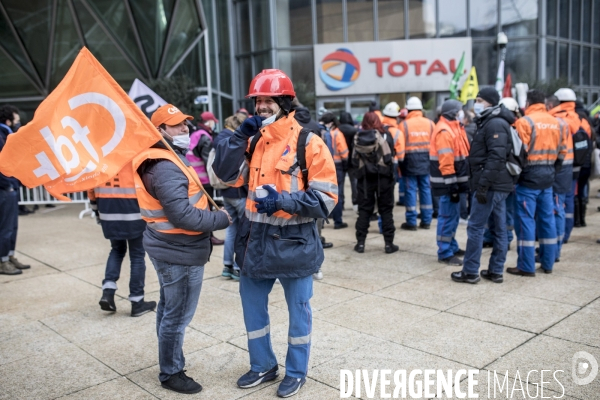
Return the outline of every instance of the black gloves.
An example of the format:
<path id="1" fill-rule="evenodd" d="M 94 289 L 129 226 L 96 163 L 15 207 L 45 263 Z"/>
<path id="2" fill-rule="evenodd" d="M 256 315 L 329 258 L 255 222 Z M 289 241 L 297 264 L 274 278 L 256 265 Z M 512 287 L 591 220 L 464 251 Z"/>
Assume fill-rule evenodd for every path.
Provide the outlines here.
<path id="1" fill-rule="evenodd" d="M 254 136 L 259 130 L 262 124 L 262 121 L 266 118 L 254 115 L 250 117 L 245 120 L 239 128 L 240 132 L 249 137 Z"/>
<path id="2" fill-rule="evenodd" d="M 475 196 L 479 204 L 486 204 L 487 202 L 487 194 L 488 188 L 486 187 L 479 187 L 476 192 Z"/>
<path id="3" fill-rule="evenodd" d="M 450 201 L 453 203 L 458 203 L 460 200 L 458 185 L 455 183 L 451 185 L 450 186 Z"/>

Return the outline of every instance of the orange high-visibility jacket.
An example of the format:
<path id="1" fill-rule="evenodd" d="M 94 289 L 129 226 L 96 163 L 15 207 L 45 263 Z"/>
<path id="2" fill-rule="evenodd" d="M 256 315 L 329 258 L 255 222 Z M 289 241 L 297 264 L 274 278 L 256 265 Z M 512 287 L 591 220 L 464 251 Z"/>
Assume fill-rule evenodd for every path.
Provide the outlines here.
<path id="1" fill-rule="evenodd" d="M 398 128 L 397 120 L 394 118 L 383 116 L 382 124 L 388 131 L 392 137 L 394 146 L 395 160 L 394 162 L 401 165 L 405 158 L 405 141 L 403 136 Z"/>
<path id="2" fill-rule="evenodd" d="M 238 130 L 230 137 L 218 143 L 213 168 L 217 176 L 228 185 L 238 187 L 248 183 L 249 190 L 245 214 L 238 227 L 238 239 L 235 246 L 236 262 L 242 268 L 242 275 L 257 279 L 306 277 L 318 270 L 323 260 L 322 246 L 315 224 L 315 218 L 326 218 L 334 208 L 338 198 L 337 180 L 334 161 L 326 145 L 318 135 L 310 133 L 306 139 L 305 156 L 307 167 L 307 177 L 300 170 L 297 157 L 297 142 L 301 129 L 292 112 L 260 130 L 261 135 L 249 162 L 245 154 L 249 149 L 251 140 Z M 274 184 L 279 195 L 278 204 L 282 208 L 270 217 L 257 212 L 255 199 L 257 186 Z"/>
<path id="3" fill-rule="evenodd" d="M 460 192 L 465 192 L 469 190 L 468 182 L 469 178 L 469 169 L 466 159 L 468 156 L 470 147 L 466 133 L 459 121 L 451 121 L 442 116 L 435 127 L 431 139 L 429 156 L 430 160 L 430 180 L 433 194 L 437 196 L 447 195 L 451 193 L 451 187 L 456 183 Z"/>
<path id="4" fill-rule="evenodd" d="M 434 123 L 427 118 L 423 117 L 422 111 L 415 110 L 408 113 L 407 117 L 399 126 L 405 141 L 405 159 L 403 175 L 410 176 L 425 175 L 429 174 L 429 161 L 430 141 L 434 128 Z"/>
<path id="5" fill-rule="evenodd" d="M 528 161 L 527 165 L 519 177 L 519 184 L 523 185 L 532 189 L 545 189 L 551 187 L 555 179 L 555 164 L 562 162 L 567 154 L 567 144 L 561 135 L 560 125 L 559 121 L 547 112 L 544 104 L 535 104 L 528 107 L 525 111 L 525 116 L 519 119 L 515 123 L 515 127 L 528 151 Z"/>
<path id="6" fill-rule="evenodd" d="M 349 156 L 349 152 L 346 140 L 343 134 L 338 128 L 333 128 L 330 133 L 332 140 L 332 145 L 334 153 L 333 154 L 333 159 L 336 164 L 340 163 L 344 160 L 348 160 Z"/>
<path id="7" fill-rule="evenodd" d="M 173 234 L 199 235 L 204 232 L 193 231 L 179 228 L 174 225 L 168 219 L 159 200 L 153 197 L 147 190 L 138 173 L 134 173 L 134 177 L 135 187 L 140 207 L 141 216 L 148 224 L 148 228 L 162 233 Z M 132 163 L 133 169 L 137 171 L 140 165 L 145 161 L 151 159 L 166 159 L 177 165 L 188 179 L 188 194 L 189 204 L 200 210 L 210 211 L 207 197 L 205 196 L 200 187 L 195 182 L 193 175 L 196 173 L 193 167 L 181 168 L 174 154 L 166 149 L 158 148 L 149 148 L 144 151 L 135 157 Z"/>

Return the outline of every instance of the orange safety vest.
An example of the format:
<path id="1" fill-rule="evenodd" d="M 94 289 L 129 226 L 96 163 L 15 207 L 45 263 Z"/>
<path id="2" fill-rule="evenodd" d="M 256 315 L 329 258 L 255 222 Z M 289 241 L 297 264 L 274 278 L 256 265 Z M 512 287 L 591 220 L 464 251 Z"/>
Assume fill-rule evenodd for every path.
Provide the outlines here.
<path id="1" fill-rule="evenodd" d="M 135 186 L 133 169 L 131 164 L 126 164 L 113 178 L 102 186 L 97 187 L 88 191 L 88 196 L 91 201 L 93 201 L 98 198 L 120 198 L 135 199 L 137 198 Z"/>
<path id="2" fill-rule="evenodd" d="M 519 119 L 515 123 L 516 129 L 523 142 L 527 147 L 528 157 L 528 165 L 554 165 L 557 159 L 563 160 L 567 154 L 567 144 L 562 142 L 560 122 L 546 111 L 544 104 L 533 104 L 525 110 L 525 116 Z"/>
<path id="3" fill-rule="evenodd" d="M 421 111 L 411 111 L 399 127 L 404 134 L 405 138 L 406 154 L 414 153 L 429 152 L 430 138 L 433 135 L 434 125 L 432 121 L 424 117 Z"/>
<path id="4" fill-rule="evenodd" d="M 162 233 L 175 234 L 198 235 L 203 233 L 177 228 L 169 221 L 159 200 L 150 195 L 146 189 L 139 174 L 135 172 L 134 179 L 135 185 L 142 218 L 148 223 L 148 227 Z M 196 173 L 193 167 L 181 168 L 179 163 L 175 157 L 178 157 L 168 150 L 157 148 L 149 148 L 141 153 L 132 160 L 133 170 L 136 171 L 143 162 L 149 159 L 166 159 L 178 166 L 188 179 L 188 193 L 189 203 L 198 209 L 209 211 L 209 206 L 207 198 L 193 178 Z"/>
<path id="5" fill-rule="evenodd" d="M 347 144 L 344 136 L 342 132 L 337 128 L 333 128 L 330 133 L 331 133 L 333 151 L 333 159 L 335 163 L 340 163 L 344 160 L 347 160 L 349 156 L 349 152 Z"/>
<path id="6" fill-rule="evenodd" d="M 447 185 L 457 183 L 461 189 L 468 190 L 469 169 L 466 160 L 469 154 L 470 147 L 466 133 L 459 121 L 450 121 L 442 116 L 436 125 L 431 138 L 429 155 L 430 161 L 430 180 L 432 188 L 442 191 L 446 191 Z"/>

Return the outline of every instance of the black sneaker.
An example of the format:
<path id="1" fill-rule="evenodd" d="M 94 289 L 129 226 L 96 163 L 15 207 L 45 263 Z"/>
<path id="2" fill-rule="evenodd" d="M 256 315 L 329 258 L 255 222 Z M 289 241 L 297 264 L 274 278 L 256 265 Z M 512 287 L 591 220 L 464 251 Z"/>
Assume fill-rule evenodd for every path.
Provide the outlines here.
<path id="1" fill-rule="evenodd" d="M 539 270 L 540 270 L 546 274 L 552 274 L 552 270 L 545 269 L 542 267 L 540 267 Z"/>
<path id="2" fill-rule="evenodd" d="M 415 225 L 411 225 L 405 222 L 401 224 L 400 229 L 410 231 L 415 231 L 417 230 L 417 226 Z"/>
<path id="3" fill-rule="evenodd" d="M 142 300 L 135 302 L 131 302 L 132 304 L 131 316 L 134 317 L 138 317 L 149 312 L 154 310 L 156 306 L 156 302 L 155 301 L 145 302 L 142 298 Z"/>
<path id="4" fill-rule="evenodd" d="M 278 367 L 277 365 L 268 371 L 260 373 L 251 370 L 238 379 L 237 384 L 240 388 L 249 388 L 254 387 L 262 383 L 270 381 L 276 379 L 279 373 L 278 371 Z"/>
<path id="5" fill-rule="evenodd" d="M 467 251 L 460 249 L 458 251 L 453 254 L 456 256 L 461 257 L 465 255 Z"/>
<path id="6" fill-rule="evenodd" d="M 348 227 L 348 224 L 344 222 L 337 224 L 334 225 L 334 229 L 343 229 Z"/>
<path id="7" fill-rule="evenodd" d="M 489 270 L 481 270 L 480 272 L 480 276 L 485 279 L 489 280 L 495 283 L 502 283 L 503 281 L 503 275 L 501 274 L 490 273 Z"/>
<path id="8" fill-rule="evenodd" d="M 464 274 L 462 271 L 457 271 L 459 272 L 455 272 L 451 273 L 451 279 L 456 282 L 463 283 L 467 283 L 474 284 L 479 283 L 480 279 L 479 275 Z"/>
<path id="9" fill-rule="evenodd" d="M 400 247 L 392 243 L 390 243 L 385 245 L 385 253 L 388 254 L 394 253 L 398 251 Z"/>
<path id="10" fill-rule="evenodd" d="M 398 201 L 394 204 L 396 204 L 396 206 L 404 206 L 404 201 Z"/>
<path id="11" fill-rule="evenodd" d="M 228 265 L 224 265 L 224 267 L 221 275 L 224 277 L 231 278 L 232 278 L 233 272 L 233 266 Z"/>
<path id="12" fill-rule="evenodd" d="M 193 394 L 198 393 L 202 391 L 202 387 L 199 383 L 195 382 L 192 378 L 187 376 L 185 373 L 186 370 L 183 370 L 178 373 L 170 376 L 168 380 L 161 382 L 161 386 L 166 389 L 185 394 Z"/>
<path id="13" fill-rule="evenodd" d="M 427 224 L 423 222 L 422 221 L 419 225 L 420 228 L 423 229 L 428 229 L 426 230 L 430 229 L 430 224 Z"/>
<path id="14" fill-rule="evenodd" d="M 438 262 L 444 264 L 446 264 L 450 266 L 462 266 L 463 262 L 461 259 L 455 256 L 451 256 L 443 259 L 438 259 Z"/>
<path id="15" fill-rule="evenodd" d="M 432 214 L 432 218 L 435 219 L 439 218 L 438 217 L 438 212 L 436 211 L 435 210 Z"/>
<path id="16" fill-rule="evenodd" d="M 286 375 L 280 384 L 277 391 L 277 396 L 282 398 L 286 398 L 295 395 L 306 382 L 306 378 L 293 378 Z"/>
<path id="17" fill-rule="evenodd" d="M 488 242 L 484 241 L 482 247 L 485 248 L 493 248 L 493 242 Z"/>
<path id="18" fill-rule="evenodd" d="M 102 310 L 107 311 L 114 312 L 117 310 L 116 307 L 114 300 L 114 290 L 109 289 L 105 289 L 104 291 L 103 289 L 103 294 L 99 302 L 99 304 Z"/>
<path id="19" fill-rule="evenodd" d="M 231 276 L 232 279 L 236 281 L 239 281 L 240 279 L 240 270 L 238 269 L 233 269 Z"/>
<path id="20" fill-rule="evenodd" d="M 364 243 L 357 243 L 354 248 L 354 252 L 355 251 L 359 253 L 364 253 L 364 249 L 365 249 Z"/>

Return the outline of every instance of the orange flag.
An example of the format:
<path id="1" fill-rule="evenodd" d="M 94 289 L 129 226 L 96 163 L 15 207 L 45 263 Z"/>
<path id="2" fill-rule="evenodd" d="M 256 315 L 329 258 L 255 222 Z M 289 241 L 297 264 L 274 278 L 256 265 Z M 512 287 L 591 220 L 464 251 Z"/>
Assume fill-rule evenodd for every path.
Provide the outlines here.
<path id="1" fill-rule="evenodd" d="M 62 200 L 68 200 L 62 193 L 82 191 L 96 187 L 110 180 L 127 163 L 143 150 L 160 140 L 161 136 L 149 120 L 88 50 L 84 46 L 64 78 L 56 88 L 39 106 L 32 121 L 15 133 L 9 135 L 5 146 L 0 154 L 0 170 L 4 175 L 17 177 L 27 187 L 45 186 L 49 193 Z"/>

